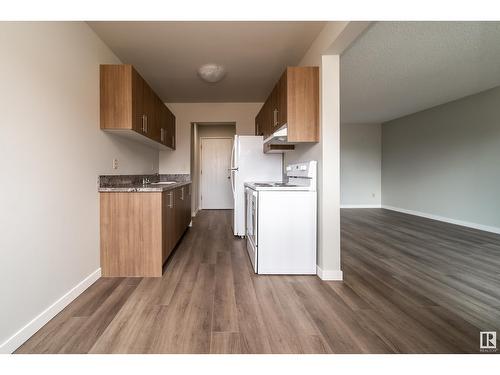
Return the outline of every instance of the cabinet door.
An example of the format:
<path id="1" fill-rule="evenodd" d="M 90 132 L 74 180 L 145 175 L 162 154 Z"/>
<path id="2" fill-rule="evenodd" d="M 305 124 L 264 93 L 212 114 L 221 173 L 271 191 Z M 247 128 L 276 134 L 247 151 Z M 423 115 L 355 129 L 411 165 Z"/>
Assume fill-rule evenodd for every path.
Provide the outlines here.
<path id="1" fill-rule="evenodd" d="M 271 106 L 269 100 L 266 100 L 262 109 L 262 131 L 264 138 L 265 139 L 271 135 L 272 133 L 272 121 Z"/>
<path id="2" fill-rule="evenodd" d="M 287 123 L 287 113 L 288 109 L 287 100 L 288 96 L 287 89 L 288 88 L 287 83 L 287 70 L 285 70 L 278 83 L 278 103 L 277 107 L 278 111 L 278 122 L 279 120 L 278 128 L 282 126 Z"/>
<path id="3" fill-rule="evenodd" d="M 155 95 L 153 91 L 145 81 L 143 83 L 143 102 L 144 122 L 144 126 L 142 130 L 142 133 L 152 139 L 153 139 L 153 136 L 155 128 L 155 120 L 156 112 L 155 114 L 156 100 Z"/>
<path id="4" fill-rule="evenodd" d="M 262 114 L 263 112 L 262 107 L 255 119 L 255 135 L 262 136 L 264 135 L 263 128 L 263 118 Z"/>
<path id="5" fill-rule="evenodd" d="M 162 218 L 163 222 L 162 255 L 162 259 L 163 263 L 164 263 L 172 251 L 175 246 L 175 220 L 174 191 L 163 192 L 163 213 Z"/>
<path id="6" fill-rule="evenodd" d="M 153 92 L 154 97 L 153 100 L 153 115 L 151 123 L 149 125 L 151 126 L 151 130 L 150 134 L 151 138 L 157 142 L 162 143 L 161 140 L 162 106 L 164 106 L 159 97 Z"/>
<path id="7" fill-rule="evenodd" d="M 167 132 L 167 146 L 175 150 L 176 144 L 176 119 L 173 113 L 167 108 L 168 121 Z"/>
<path id="8" fill-rule="evenodd" d="M 131 68 L 132 80 L 132 129 L 138 132 L 143 133 L 144 121 L 144 101 L 143 97 L 144 91 L 144 82 L 142 78 L 135 70 L 134 68 Z"/>
<path id="9" fill-rule="evenodd" d="M 137 98 L 137 91 L 140 91 L 139 97 L 142 95 L 142 87 L 138 87 L 137 77 L 138 76 L 131 65 L 100 65 L 100 94 L 99 98 L 100 106 L 100 129 L 134 129 L 140 125 L 140 117 L 135 119 L 134 114 L 143 110 L 134 106 L 135 102 L 131 100 L 134 93 Z"/>
<path id="10" fill-rule="evenodd" d="M 168 131 L 169 121 L 168 114 L 166 106 L 162 103 L 161 102 L 158 111 L 159 115 L 158 117 L 160 132 L 160 143 L 168 146 Z"/>
<path id="11" fill-rule="evenodd" d="M 183 217 L 184 206 L 183 191 L 182 187 L 174 190 L 175 200 L 175 243 L 177 243 L 181 236 L 183 232 L 183 226 L 184 222 Z"/>
<path id="12" fill-rule="evenodd" d="M 277 83 L 274 87 L 268 100 L 269 100 L 271 121 L 271 134 L 279 128 L 278 112 L 279 113 L 278 109 L 279 99 L 278 97 L 279 93 L 279 84 Z"/>
<path id="13" fill-rule="evenodd" d="M 189 199 L 188 196 L 189 192 L 188 191 L 189 187 L 186 185 L 181 188 L 182 192 L 182 201 L 183 199 L 182 208 L 182 214 L 181 212 L 182 218 L 182 223 L 181 234 L 183 234 L 187 227 L 189 223 L 187 222 L 188 218 L 187 212 L 188 208 L 188 203 Z"/>
<path id="14" fill-rule="evenodd" d="M 171 251 L 174 249 L 177 243 L 177 221 L 176 210 L 177 205 L 175 197 L 175 190 L 170 190 L 169 193 L 169 203 L 171 200 L 170 207 L 171 205 L 170 210 L 171 224 L 169 227 L 169 233 L 170 243 L 169 241 Z"/>
<path id="15" fill-rule="evenodd" d="M 185 229 L 188 227 L 191 221 L 191 185 L 187 185 L 184 187 L 185 191 L 184 192 L 185 196 L 184 200 L 185 208 Z"/>
<path id="16" fill-rule="evenodd" d="M 299 142 L 319 142 L 319 67 L 288 67 L 287 72 L 287 105 L 288 141 L 292 143 Z"/>

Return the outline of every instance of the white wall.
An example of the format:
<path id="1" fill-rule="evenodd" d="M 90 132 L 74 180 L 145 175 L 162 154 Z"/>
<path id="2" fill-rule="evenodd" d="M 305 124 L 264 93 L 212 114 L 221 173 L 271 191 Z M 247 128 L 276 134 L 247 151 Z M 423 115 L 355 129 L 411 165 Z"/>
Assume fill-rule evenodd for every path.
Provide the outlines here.
<path id="1" fill-rule="evenodd" d="M 199 137 L 233 137 L 236 133 L 236 129 L 234 124 L 225 124 L 221 125 L 215 124 L 213 125 L 199 125 L 198 129 L 198 133 Z"/>
<path id="2" fill-rule="evenodd" d="M 341 137 L 341 203 L 342 207 L 380 207 L 381 203 L 381 124 L 342 124 L 340 133 Z"/>
<path id="3" fill-rule="evenodd" d="M 99 239 L 97 178 L 98 174 L 127 173 L 148 173 L 158 171 L 158 152 L 102 132 L 99 128 L 99 63 L 121 63 L 84 22 L 9 23 L 1 22 L 0 27 L 0 44 L 2 51 L 0 62 L 0 111 L 2 115 L 0 145 L 0 225 L 1 229 L 0 244 L 1 259 L 0 264 L 0 352 L 11 351 L 36 329 L 46 316 L 35 322 L 7 343 L 9 338 L 76 285 L 99 268 Z M 119 170 L 112 170 L 112 160 L 116 156 L 119 160 Z"/>
<path id="4" fill-rule="evenodd" d="M 263 103 L 168 103 L 167 105 L 176 117 L 176 152 L 164 151 L 160 152 L 160 156 L 159 167 L 160 173 L 190 173 L 191 123 L 205 122 L 224 123 L 231 122 L 236 123 L 236 134 L 243 135 L 253 135 L 255 132 L 255 117 Z"/>
<path id="5" fill-rule="evenodd" d="M 500 87 L 493 89 L 382 124 L 382 202 L 384 206 L 410 211 L 441 219 L 500 233 L 500 97 Z"/>
<path id="6" fill-rule="evenodd" d="M 301 66 L 319 66 L 320 70 L 320 142 L 313 144 L 297 144 L 295 151 L 285 154 L 285 164 L 311 160 L 318 160 L 318 256 L 319 276 L 324 279 L 342 279 L 342 273 L 340 269 L 340 151 L 339 147 L 340 139 L 340 109 L 339 86 L 340 82 L 339 73 L 339 55 L 328 55 L 332 46 L 349 24 L 348 22 L 328 22 L 299 64 Z"/>

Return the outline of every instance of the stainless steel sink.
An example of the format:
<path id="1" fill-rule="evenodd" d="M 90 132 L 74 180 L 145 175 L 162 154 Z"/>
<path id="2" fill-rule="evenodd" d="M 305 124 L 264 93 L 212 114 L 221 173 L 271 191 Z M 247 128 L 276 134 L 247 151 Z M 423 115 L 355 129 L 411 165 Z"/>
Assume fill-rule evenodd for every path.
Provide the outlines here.
<path id="1" fill-rule="evenodd" d="M 178 183 L 174 181 L 162 181 L 164 182 L 159 182 L 149 183 L 152 185 L 168 185 Z"/>

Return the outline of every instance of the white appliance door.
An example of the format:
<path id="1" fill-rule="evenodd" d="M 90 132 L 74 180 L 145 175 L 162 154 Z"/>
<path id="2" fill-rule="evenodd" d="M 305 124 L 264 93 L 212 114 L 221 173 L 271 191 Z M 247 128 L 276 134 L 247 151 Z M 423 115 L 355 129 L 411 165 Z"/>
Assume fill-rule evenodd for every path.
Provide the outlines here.
<path id="1" fill-rule="evenodd" d="M 316 274 L 317 232 L 317 197 L 316 192 L 304 191 L 260 191 L 259 195 L 258 218 L 258 245 L 257 249 L 258 257 L 258 274 Z"/>
<path id="2" fill-rule="evenodd" d="M 234 175 L 234 195 L 235 199 L 234 206 L 234 224 L 233 229 L 236 236 L 245 236 L 245 192 L 244 183 L 256 181 L 282 181 L 283 176 L 282 161 L 282 154 L 263 154 L 263 136 L 238 136 L 235 140 L 235 162 L 234 167 L 238 168 Z"/>
<path id="3" fill-rule="evenodd" d="M 233 196 L 233 205 L 232 228 L 234 236 L 240 235 L 237 230 L 238 216 L 240 214 L 237 207 L 238 195 L 236 187 L 236 180 L 238 169 L 238 158 L 239 140 L 239 136 L 235 135 L 234 137 L 231 157 L 231 161 L 230 180 Z"/>
<path id="4" fill-rule="evenodd" d="M 258 200 L 258 196 L 257 192 L 252 190 L 253 189 L 246 188 L 245 194 L 246 200 L 246 227 L 247 247 L 247 251 L 254 270 L 257 274 L 258 256 Z"/>
<path id="5" fill-rule="evenodd" d="M 233 200 L 235 197 L 235 176 L 238 170 L 237 163 L 237 154 L 238 140 L 238 136 L 235 136 L 235 138 L 233 141 L 230 164 L 229 172 L 230 176 L 232 192 L 233 194 Z"/>

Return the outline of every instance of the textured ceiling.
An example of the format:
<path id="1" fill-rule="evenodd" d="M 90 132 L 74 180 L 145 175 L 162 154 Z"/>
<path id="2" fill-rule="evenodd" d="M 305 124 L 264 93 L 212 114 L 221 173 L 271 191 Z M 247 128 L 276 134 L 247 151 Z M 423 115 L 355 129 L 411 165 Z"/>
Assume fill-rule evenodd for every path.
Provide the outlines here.
<path id="1" fill-rule="evenodd" d="M 380 123 L 441 104 L 500 85 L 500 22 L 377 22 L 350 47 L 341 57 L 341 118 L 343 123 Z"/>
<path id="2" fill-rule="evenodd" d="M 165 102 L 263 102 L 286 66 L 297 64 L 324 26 L 326 22 L 87 22 L 90 26 L 124 63 L 132 63 Z M 227 67 L 227 76 L 217 84 L 209 84 L 201 81 L 197 74 L 198 67 L 206 63 L 218 63 Z"/>

